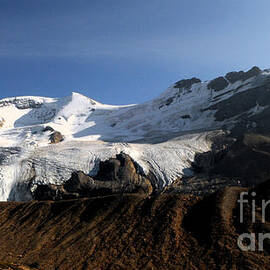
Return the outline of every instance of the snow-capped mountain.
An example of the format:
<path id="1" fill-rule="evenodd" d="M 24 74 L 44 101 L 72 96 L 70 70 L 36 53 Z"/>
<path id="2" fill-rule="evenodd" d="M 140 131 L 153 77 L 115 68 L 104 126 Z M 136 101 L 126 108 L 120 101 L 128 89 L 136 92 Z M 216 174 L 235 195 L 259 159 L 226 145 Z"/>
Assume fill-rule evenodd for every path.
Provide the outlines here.
<path id="1" fill-rule="evenodd" d="M 112 157 L 121 152 L 128 154 L 141 166 L 145 173 L 151 172 L 155 175 L 157 187 L 164 187 L 182 175 L 191 174 L 190 165 L 196 153 L 211 150 L 212 138 L 222 134 L 222 129 L 230 131 L 234 136 L 246 131 L 257 131 L 264 132 L 269 130 L 270 124 L 267 117 L 270 113 L 270 71 L 255 67 L 246 72 L 232 72 L 211 81 L 202 82 L 198 79 L 181 80 L 170 87 L 157 98 L 142 104 L 126 105 L 122 106 L 106 105 L 75 92 L 66 98 L 22 97 L 7 98 L 0 100 L 0 200 L 26 200 L 31 198 L 29 190 L 41 183 L 51 183 L 60 184 L 66 181 L 74 170 L 81 170 L 90 175 L 95 175 L 100 161 Z M 52 144 L 52 136 L 56 131 L 64 138 L 59 144 Z"/>

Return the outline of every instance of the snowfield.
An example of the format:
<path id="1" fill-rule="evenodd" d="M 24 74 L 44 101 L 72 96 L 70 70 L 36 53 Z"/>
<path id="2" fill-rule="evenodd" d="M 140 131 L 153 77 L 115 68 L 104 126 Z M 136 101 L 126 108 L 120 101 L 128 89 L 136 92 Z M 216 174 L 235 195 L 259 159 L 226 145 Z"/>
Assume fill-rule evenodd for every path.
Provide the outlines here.
<path id="1" fill-rule="evenodd" d="M 81 170 L 91 175 L 96 175 L 100 160 L 105 160 L 121 152 L 128 154 L 139 164 L 146 174 L 150 171 L 157 177 L 157 187 L 164 187 L 179 177 L 192 174 L 190 167 L 196 153 L 211 150 L 211 137 L 221 134 L 220 129 L 226 124 L 233 125 L 235 118 L 224 121 L 216 121 L 215 116 L 216 109 L 209 110 L 205 109 L 231 97 L 236 93 L 244 92 L 269 77 L 270 73 L 265 71 L 258 77 L 229 84 L 222 90 L 217 92 L 207 88 L 209 82 L 193 83 L 191 87 L 177 88 L 176 84 L 170 87 L 156 99 L 140 104 L 120 106 L 106 105 L 74 92 L 70 96 L 58 99 L 41 97 L 24 97 L 8 98 L 0 100 L 0 200 L 31 200 L 29 189 L 33 189 L 40 183 L 51 183 L 60 184 L 69 179 L 72 171 Z M 51 144 L 49 139 L 52 131 L 44 128 L 49 127 L 61 133 L 65 140 L 57 144 Z M 252 114 L 261 113 L 266 107 L 258 105 L 251 110 Z"/>

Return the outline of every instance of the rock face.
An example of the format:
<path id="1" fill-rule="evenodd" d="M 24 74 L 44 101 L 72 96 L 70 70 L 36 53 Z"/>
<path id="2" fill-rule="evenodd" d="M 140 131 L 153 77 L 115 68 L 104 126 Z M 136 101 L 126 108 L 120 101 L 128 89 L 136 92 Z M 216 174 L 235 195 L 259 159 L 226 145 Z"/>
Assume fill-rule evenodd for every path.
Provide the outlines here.
<path id="1" fill-rule="evenodd" d="M 32 99 L 26 98 L 12 98 L 14 99 L 6 100 L 5 99 L 0 101 L 0 107 L 8 106 L 11 105 L 15 105 L 15 107 L 22 110 L 26 109 L 35 108 L 40 108 L 42 106 L 42 102 L 37 101 Z"/>
<path id="2" fill-rule="evenodd" d="M 5 121 L 4 118 L 0 117 L 0 128 L 3 127 Z"/>
<path id="3" fill-rule="evenodd" d="M 225 135 L 216 136 L 211 140 L 213 141 L 212 146 L 210 151 L 205 152 L 196 154 L 192 166 L 195 172 L 200 173 L 210 173 L 218 161 L 222 159 L 233 145 L 235 144 L 236 139 L 231 137 L 230 138 L 229 134 Z"/>
<path id="4" fill-rule="evenodd" d="M 192 85 L 196 83 L 200 83 L 201 81 L 200 79 L 193 77 L 194 78 L 181 80 L 177 82 L 176 81 L 175 88 L 179 88 L 179 89 L 183 88 L 190 89 Z"/>
<path id="5" fill-rule="evenodd" d="M 49 132 L 54 132 L 54 129 L 52 127 L 48 126 L 45 126 L 47 127 L 43 127 L 45 128 L 41 131 L 46 132 L 48 131 Z"/>
<path id="6" fill-rule="evenodd" d="M 270 124 L 269 120 L 270 110 L 270 79 L 259 76 L 252 84 L 249 83 L 250 87 L 245 91 L 240 91 L 244 86 L 237 88 L 232 92 L 231 90 L 215 97 L 216 103 L 205 109 L 207 111 L 215 111 L 214 116 L 217 122 L 223 122 L 223 129 L 231 130 L 233 135 L 241 135 L 247 132 L 260 133 L 266 133 L 270 131 Z M 223 95 L 229 95 L 229 97 L 224 100 Z"/>
<path id="7" fill-rule="evenodd" d="M 252 77 L 257 76 L 262 72 L 261 69 L 255 66 L 246 72 L 242 71 L 236 72 L 230 72 L 226 74 L 225 78 L 231 83 L 235 83 L 237 81 L 244 81 Z"/>
<path id="8" fill-rule="evenodd" d="M 67 192 L 64 190 L 63 186 L 59 185 L 50 184 L 46 185 L 39 185 L 35 190 L 32 195 L 34 200 L 39 200 L 43 201 L 48 200 L 58 200 L 69 199 L 73 199 L 77 198 L 76 194 L 75 194 L 72 196 L 68 196 Z"/>
<path id="9" fill-rule="evenodd" d="M 270 178 L 270 137 L 265 135 L 257 134 L 245 134 L 243 137 L 239 138 L 233 143 L 222 149 L 216 151 L 214 150 L 204 153 L 196 155 L 193 166 L 195 170 L 202 173 L 206 173 L 206 177 L 215 175 L 220 177 L 224 177 L 235 180 L 240 184 L 246 186 L 253 186 L 262 183 Z"/>
<path id="10" fill-rule="evenodd" d="M 50 184 L 46 185 L 39 185 L 33 193 L 33 198 L 37 200 L 57 200 L 84 197 L 102 196 L 106 195 L 124 193 L 136 193 L 149 194 L 153 193 L 154 189 L 151 182 L 151 176 L 147 176 L 143 175 L 142 171 L 139 167 L 128 155 L 121 153 L 114 158 L 101 162 L 98 174 L 94 177 L 91 177 L 80 171 L 76 172 L 73 172 L 71 178 L 63 185 L 54 185 Z"/>
<path id="11" fill-rule="evenodd" d="M 228 86 L 230 84 L 223 78 L 225 77 L 219 77 L 211 81 L 208 85 L 208 89 L 213 89 L 214 91 L 218 91 L 222 90 Z"/>
<path id="12" fill-rule="evenodd" d="M 53 132 L 50 136 L 50 138 L 49 138 L 51 143 L 54 144 L 56 144 L 63 141 L 64 139 L 63 135 L 59 132 L 57 131 Z"/>

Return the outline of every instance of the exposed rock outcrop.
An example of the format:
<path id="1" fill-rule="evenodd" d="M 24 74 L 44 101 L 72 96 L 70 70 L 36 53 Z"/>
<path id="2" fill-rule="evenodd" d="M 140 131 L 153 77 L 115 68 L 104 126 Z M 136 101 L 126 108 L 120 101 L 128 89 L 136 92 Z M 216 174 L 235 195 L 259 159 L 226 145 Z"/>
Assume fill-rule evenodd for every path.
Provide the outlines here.
<path id="1" fill-rule="evenodd" d="M 103 196 L 113 194 L 134 193 L 151 194 L 154 190 L 151 180 L 151 176 L 145 176 L 142 171 L 134 161 L 127 155 L 122 153 L 113 158 L 111 158 L 103 162 L 101 160 L 99 171 L 95 177 L 91 177 L 80 171 L 73 172 L 70 179 L 63 185 L 54 185 L 50 184 L 46 185 L 39 185 L 32 194 L 35 200 L 57 200 L 84 197 Z"/>
<path id="2" fill-rule="evenodd" d="M 4 118 L 0 117 L 0 128 L 3 127 L 5 121 Z"/>
<path id="3" fill-rule="evenodd" d="M 203 110 L 214 110 L 215 112 L 214 116 L 217 122 L 223 122 L 223 129 L 227 129 L 231 130 L 234 135 L 241 135 L 247 132 L 262 133 L 269 132 L 270 128 L 270 121 L 268 120 L 270 115 L 270 80 L 267 78 L 260 77 L 254 84 L 250 86 L 248 90 L 244 91 L 239 91 L 240 89 L 235 89 L 233 94 L 229 95 L 229 97 L 225 99 L 222 99 L 222 95 L 231 93 L 225 93 L 215 98 L 218 102 Z"/>
<path id="4" fill-rule="evenodd" d="M 200 83 L 202 81 L 199 79 L 194 77 L 190 79 L 184 79 L 177 82 L 176 83 L 174 87 L 177 88 L 181 89 L 182 88 L 190 89 L 192 85 L 196 83 Z"/>
<path id="5" fill-rule="evenodd" d="M 246 72 L 242 71 L 236 72 L 237 71 L 227 73 L 225 77 L 230 83 L 235 83 L 237 81 L 244 81 L 252 77 L 257 76 L 262 72 L 261 69 L 255 66 Z"/>
<path id="6" fill-rule="evenodd" d="M 43 130 L 41 131 L 46 132 L 52 132 L 55 130 L 50 126 L 45 126 Z"/>
<path id="7" fill-rule="evenodd" d="M 15 108 L 22 109 L 39 108 L 41 107 L 43 103 L 30 98 L 14 98 L 10 99 L 5 99 L 0 101 L 0 107 L 8 106 L 10 105 L 14 105 L 17 107 Z"/>
<path id="8" fill-rule="evenodd" d="M 32 194 L 34 200 L 38 200 L 42 201 L 49 200 L 55 200 L 53 201 L 60 200 L 75 199 L 79 197 L 79 196 L 77 193 L 69 194 L 68 193 L 64 188 L 62 185 L 46 184 L 48 185 L 38 185 L 37 187 Z"/>
<path id="9" fill-rule="evenodd" d="M 207 87 L 209 88 L 207 89 L 213 89 L 215 91 L 219 91 L 225 89 L 229 84 L 225 78 L 223 77 L 219 77 L 215 79 L 210 82 Z"/>
<path id="10" fill-rule="evenodd" d="M 62 142 L 64 139 L 63 135 L 58 131 L 56 131 L 52 133 L 49 138 L 51 143 L 54 144 L 56 144 Z"/>
<path id="11" fill-rule="evenodd" d="M 229 84 L 230 83 L 234 83 L 238 81 L 245 81 L 249 79 L 250 78 L 260 75 L 262 72 L 263 71 L 259 68 L 255 66 L 246 72 L 242 71 L 236 72 L 237 71 L 230 72 L 225 75 L 225 77 L 219 76 L 221 77 L 216 78 L 209 82 L 208 87 L 208 89 L 212 89 L 215 91 L 220 91 L 226 88 Z"/>
<path id="12" fill-rule="evenodd" d="M 245 186 L 253 186 L 263 182 L 270 178 L 270 137 L 265 135 L 255 134 L 245 134 L 244 136 L 239 138 L 232 144 L 222 150 L 216 151 L 211 151 L 196 155 L 193 166 L 196 171 L 207 175 L 212 177 L 213 175 L 225 177 L 235 180 Z"/>

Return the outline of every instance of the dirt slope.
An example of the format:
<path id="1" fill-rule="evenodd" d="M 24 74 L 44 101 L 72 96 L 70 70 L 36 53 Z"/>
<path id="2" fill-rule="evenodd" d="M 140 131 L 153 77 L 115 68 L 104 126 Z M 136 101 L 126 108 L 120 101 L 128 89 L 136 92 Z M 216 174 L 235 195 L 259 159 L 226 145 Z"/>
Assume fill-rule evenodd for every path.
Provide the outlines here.
<path id="1" fill-rule="evenodd" d="M 237 239 L 239 232 L 236 201 L 241 188 L 227 188 L 203 199 L 192 196 L 172 194 L 164 194 L 152 197 L 137 195 L 112 196 L 56 202 L 40 202 L 18 203 L 12 202 L 0 203 L 0 239 L 1 243 L 0 256 L 0 261 L 26 265 L 33 268 L 50 270 L 55 269 L 101 269 L 236 269 L 270 269 L 270 257 L 266 254 L 254 252 L 241 252 L 237 246 Z M 241 229 L 246 230 L 251 228 L 246 227 Z"/>

